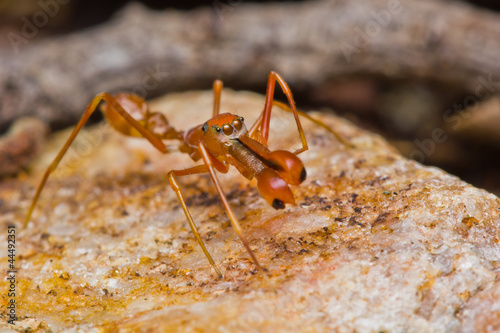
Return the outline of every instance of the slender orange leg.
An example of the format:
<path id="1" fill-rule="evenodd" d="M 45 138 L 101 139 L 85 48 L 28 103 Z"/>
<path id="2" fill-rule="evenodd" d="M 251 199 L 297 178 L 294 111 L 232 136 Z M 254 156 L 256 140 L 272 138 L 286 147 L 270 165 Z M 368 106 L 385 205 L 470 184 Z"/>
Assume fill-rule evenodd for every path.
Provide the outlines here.
<path id="1" fill-rule="evenodd" d="M 193 175 L 191 174 L 205 173 L 209 172 L 206 165 L 200 165 L 188 169 L 182 170 L 173 170 L 168 173 L 168 177 L 170 184 L 172 188 L 176 194 L 188 221 L 195 238 L 201 247 L 205 255 L 219 277 L 222 278 L 222 275 L 204 244 L 200 236 L 197 228 L 189 212 L 186 204 L 180 187 L 178 183 L 175 178 L 176 176 Z"/>
<path id="2" fill-rule="evenodd" d="M 211 178 L 215 186 L 223 204 L 225 208 L 226 212 L 235 231 L 244 245 L 251 258 L 255 264 L 258 268 L 265 271 L 265 270 L 259 263 L 254 253 L 251 249 L 248 242 L 244 236 L 240 225 L 234 213 L 231 208 L 218 179 L 216 175 L 214 166 L 211 159 L 210 154 L 204 144 L 200 144 L 199 147 L 204 162 L 208 169 Z"/>
<path id="3" fill-rule="evenodd" d="M 29 209 L 27 216 L 24 222 L 24 228 L 26 227 L 30 219 L 41 192 L 50 174 L 54 171 L 81 129 L 85 124 L 91 115 L 97 108 L 102 99 L 114 107 L 108 108 L 113 112 L 117 112 L 132 126 L 139 132 L 156 148 L 163 153 L 167 153 L 168 150 L 161 140 L 154 136 L 150 131 L 145 128 L 125 111 L 117 101 L 108 93 L 100 93 L 90 102 L 80 120 L 67 141 L 56 157 L 47 169 L 38 187 L 34 198 Z"/>
<path id="4" fill-rule="evenodd" d="M 220 80 L 215 80 L 213 84 L 214 98 L 213 113 L 213 117 L 217 116 L 218 115 L 220 111 L 220 107 L 221 93 L 223 86 L 223 82 Z"/>
<path id="5" fill-rule="evenodd" d="M 258 137 L 257 130 L 260 124 L 260 130 L 263 140 L 263 144 L 267 146 L 267 143 L 269 135 L 269 127 L 271 115 L 271 111 L 273 106 L 273 101 L 276 79 L 287 98 L 296 122 L 302 144 L 302 148 L 298 149 L 294 154 L 300 154 L 300 153 L 308 150 L 307 141 L 300 122 L 299 116 L 294 103 L 291 91 L 287 84 L 279 74 L 273 71 L 271 71 L 269 75 L 264 109 L 261 116 L 254 124 L 250 130 L 249 133 L 251 137 Z"/>

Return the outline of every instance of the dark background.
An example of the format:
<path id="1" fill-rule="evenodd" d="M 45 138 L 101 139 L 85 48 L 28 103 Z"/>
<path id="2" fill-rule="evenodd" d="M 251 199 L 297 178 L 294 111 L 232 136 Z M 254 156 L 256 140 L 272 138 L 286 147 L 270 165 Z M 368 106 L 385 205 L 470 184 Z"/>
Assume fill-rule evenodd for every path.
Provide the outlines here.
<path id="1" fill-rule="evenodd" d="M 92 0 L 72 0 L 68 4 L 68 8 L 66 17 L 53 25 L 51 29 L 46 29 L 51 33 L 65 33 L 84 28 L 104 22 L 110 18 L 114 13 L 122 8 L 129 2 L 138 2 L 144 4 L 150 8 L 159 10 L 166 9 L 189 10 L 205 6 L 212 6 L 215 1 L 198 1 L 194 0 L 176 1 L 140 0 L 135 1 L 115 0 L 102 1 Z M 36 0 L 4 0 L 0 2 L 0 21 L 2 25 L 21 26 L 19 19 L 23 15 L 29 15 L 29 13 L 40 10 Z M 500 9 L 500 2 L 492 0 L 471 0 L 466 2 L 473 4 L 477 6 L 497 11 Z M 244 3 L 258 3 L 273 2 L 277 3 L 296 2 L 302 2 L 297 0 L 281 1 L 255 0 L 257 1 L 244 1 Z M 233 1 L 239 2 L 242 0 L 234 0 Z"/>

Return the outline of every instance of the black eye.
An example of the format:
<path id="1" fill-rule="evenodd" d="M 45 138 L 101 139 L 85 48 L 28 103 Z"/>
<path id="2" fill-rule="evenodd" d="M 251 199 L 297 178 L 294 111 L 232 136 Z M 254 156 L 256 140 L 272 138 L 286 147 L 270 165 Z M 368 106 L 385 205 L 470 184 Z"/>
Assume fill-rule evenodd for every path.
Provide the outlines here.
<path id="1" fill-rule="evenodd" d="M 244 122 L 244 118 L 242 117 L 241 116 L 239 120 L 242 122 Z"/>
<path id="2" fill-rule="evenodd" d="M 206 123 L 204 123 L 202 129 L 203 132 L 206 133 L 208 129 L 208 124 Z"/>

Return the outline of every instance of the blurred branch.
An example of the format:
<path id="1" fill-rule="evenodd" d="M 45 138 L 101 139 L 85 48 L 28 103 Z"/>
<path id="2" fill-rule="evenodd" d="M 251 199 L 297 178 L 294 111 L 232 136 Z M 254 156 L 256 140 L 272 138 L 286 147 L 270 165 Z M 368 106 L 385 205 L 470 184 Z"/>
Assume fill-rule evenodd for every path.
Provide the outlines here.
<path id="1" fill-rule="evenodd" d="M 7 34 L 11 47 L 0 54 L 0 128 L 22 115 L 35 115 L 51 123 L 66 124 L 80 117 L 85 106 L 98 91 L 131 91 L 147 97 L 167 91 L 207 87 L 214 78 L 221 78 L 231 85 L 247 86 L 259 84 L 264 86 L 270 68 L 279 72 L 296 88 L 318 85 L 326 80 L 349 75 L 378 75 L 394 79 L 423 79 L 462 87 L 478 96 L 478 87 L 495 94 L 500 87 L 500 19 L 498 15 L 456 2 L 429 0 L 416 1 L 380 0 L 348 1 L 336 0 L 281 4 L 247 4 L 234 0 L 215 0 L 212 7 L 188 12 L 165 11 L 161 12 L 150 11 L 136 4 L 130 6 L 108 23 L 86 31 L 38 42 L 34 31 L 12 31 Z"/>
<path id="2" fill-rule="evenodd" d="M 26 117 L 21 117 L 11 127 L 9 131 L 5 135 L 0 137 L 0 179 L 17 173 L 21 169 L 27 166 L 31 159 L 38 154 L 45 141 L 45 137 L 49 130 L 48 126 L 38 119 Z"/>

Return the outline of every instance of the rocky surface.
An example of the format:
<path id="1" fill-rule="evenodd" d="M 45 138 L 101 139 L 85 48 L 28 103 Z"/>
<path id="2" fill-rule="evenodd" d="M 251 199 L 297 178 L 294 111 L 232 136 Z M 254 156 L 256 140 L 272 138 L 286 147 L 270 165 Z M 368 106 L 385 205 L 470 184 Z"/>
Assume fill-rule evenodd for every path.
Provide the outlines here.
<path id="1" fill-rule="evenodd" d="M 38 119 L 29 117 L 22 117 L 17 120 L 6 134 L 0 137 L 0 179 L 6 177 L 15 175 L 29 164 L 29 163 L 40 151 L 44 144 L 46 135 L 49 131 L 48 125 Z"/>
<path id="2" fill-rule="evenodd" d="M 258 194 L 254 181 L 249 182 L 235 171 L 220 177 L 230 202 L 257 257 L 268 273 L 257 271 L 230 225 L 214 188 L 206 175 L 184 176 L 180 181 L 194 219 L 207 246 L 225 276 L 218 279 L 197 244 L 165 175 L 172 168 L 181 169 L 194 165 L 187 156 L 178 153 L 161 155 L 144 140 L 127 138 L 111 131 L 107 125 L 97 125 L 85 131 L 57 172 L 50 179 L 26 231 L 21 225 L 41 174 L 67 138 L 69 131 L 54 135 L 44 154 L 33 165 L 32 174 L 0 182 L 0 202 L 2 230 L 10 223 L 16 223 L 17 317 L 16 326 L 6 324 L 7 280 L 1 281 L 2 328 L 60 332 L 66 329 L 98 332 L 122 330 L 203 331 L 239 332 L 254 331 L 271 332 L 360 331 L 453 332 L 494 331 L 500 329 L 500 201 L 494 195 L 473 187 L 436 168 L 424 167 L 402 157 L 380 137 L 361 130 L 338 118 L 317 113 L 316 117 L 322 119 L 355 147 L 349 148 L 339 143 L 332 134 L 304 119 L 303 124 L 311 149 L 301 155 L 309 174 L 305 183 L 293 189 L 297 204 L 280 211 L 272 209 Z M 186 129 L 207 119 L 211 115 L 212 92 L 191 92 L 171 95 L 154 102 L 154 109 L 165 111 L 174 126 Z M 224 111 L 242 114 L 248 125 L 257 117 L 264 103 L 263 96 L 224 90 L 222 104 Z M 290 114 L 277 110 L 272 119 L 271 148 L 299 149 L 300 143 Z M 5 256 L 0 265 L 3 272 L 8 269 Z"/>

